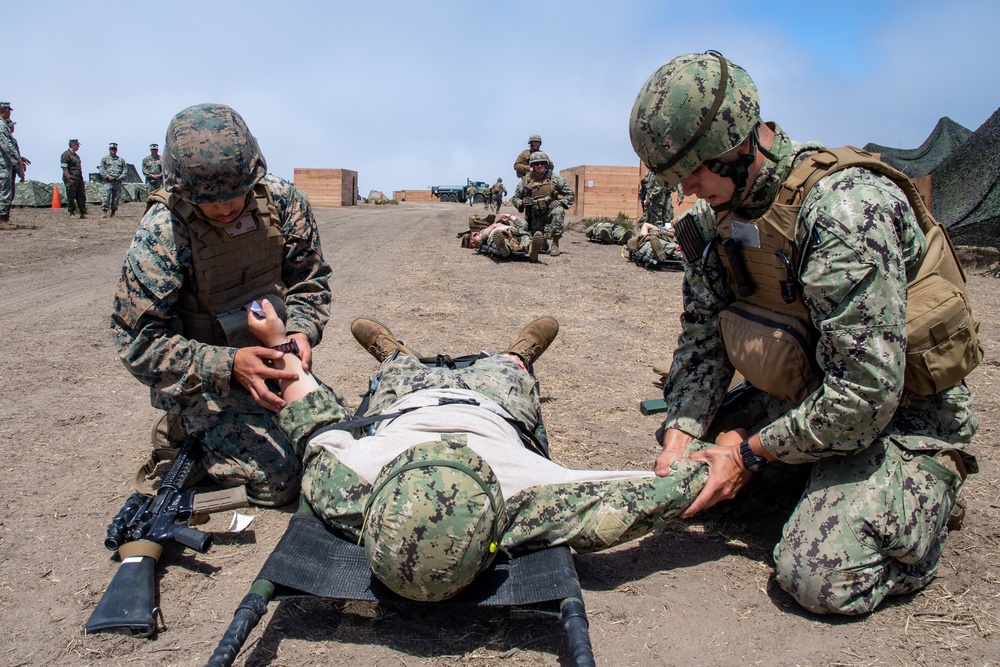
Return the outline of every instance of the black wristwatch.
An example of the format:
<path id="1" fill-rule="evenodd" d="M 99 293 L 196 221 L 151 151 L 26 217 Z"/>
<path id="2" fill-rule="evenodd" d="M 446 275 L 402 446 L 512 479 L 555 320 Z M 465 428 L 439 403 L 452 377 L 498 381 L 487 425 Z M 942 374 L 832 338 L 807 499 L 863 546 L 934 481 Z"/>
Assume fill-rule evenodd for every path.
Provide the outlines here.
<path id="1" fill-rule="evenodd" d="M 274 350 L 285 353 L 291 353 L 298 356 L 300 351 L 295 339 L 290 338 L 287 342 L 270 347 Z"/>
<path id="2" fill-rule="evenodd" d="M 749 438 L 741 442 L 739 449 L 743 464 L 746 469 L 751 472 L 759 472 L 767 463 L 766 459 L 755 454 L 749 444 Z"/>

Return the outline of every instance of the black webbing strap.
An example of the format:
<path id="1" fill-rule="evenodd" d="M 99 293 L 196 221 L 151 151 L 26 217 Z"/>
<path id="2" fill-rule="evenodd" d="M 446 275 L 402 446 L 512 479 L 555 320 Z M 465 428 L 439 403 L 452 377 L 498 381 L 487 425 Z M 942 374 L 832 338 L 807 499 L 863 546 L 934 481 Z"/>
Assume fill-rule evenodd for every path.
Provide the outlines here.
<path id="1" fill-rule="evenodd" d="M 300 511 L 292 517 L 285 533 L 257 576 L 280 587 L 276 599 L 313 595 L 330 598 L 393 602 L 407 602 L 382 585 L 373 575 L 363 547 L 330 532 L 319 518 Z M 583 596 L 570 550 L 566 547 L 555 547 L 526 554 L 510 560 L 498 559 L 465 590 L 456 596 L 434 605 L 481 606 L 519 606 Z"/>

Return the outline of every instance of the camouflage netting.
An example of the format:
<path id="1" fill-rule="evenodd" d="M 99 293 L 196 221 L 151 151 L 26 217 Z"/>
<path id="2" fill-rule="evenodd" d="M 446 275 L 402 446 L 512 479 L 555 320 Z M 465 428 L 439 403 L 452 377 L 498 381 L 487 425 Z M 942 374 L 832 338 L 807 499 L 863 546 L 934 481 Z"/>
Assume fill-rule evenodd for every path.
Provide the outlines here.
<path id="1" fill-rule="evenodd" d="M 897 149 L 869 142 L 864 148 L 865 152 L 880 153 L 882 161 L 901 171 L 911 178 L 918 178 L 931 173 L 959 146 L 974 133 L 947 117 L 941 117 L 932 132 L 919 148 L 911 149 Z"/>
<path id="2" fill-rule="evenodd" d="M 143 179 L 139 174 L 134 164 L 130 163 L 126 163 L 126 175 L 122 183 L 144 183 Z M 90 182 L 104 183 L 101 177 L 99 172 L 92 172 L 87 175 Z"/>
<path id="3" fill-rule="evenodd" d="M 951 153 L 932 173 L 931 211 L 940 222 L 947 227 L 954 241 L 961 244 L 1000 247 L 1000 108 L 968 139 Z"/>
<path id="4" fill-rule="evenodd" d="M 42 183 L 31 179 L 16 183 L 14 197 L 11 205 L 18 207 L 51 207 L 52 201 L 53 186 Z"/>

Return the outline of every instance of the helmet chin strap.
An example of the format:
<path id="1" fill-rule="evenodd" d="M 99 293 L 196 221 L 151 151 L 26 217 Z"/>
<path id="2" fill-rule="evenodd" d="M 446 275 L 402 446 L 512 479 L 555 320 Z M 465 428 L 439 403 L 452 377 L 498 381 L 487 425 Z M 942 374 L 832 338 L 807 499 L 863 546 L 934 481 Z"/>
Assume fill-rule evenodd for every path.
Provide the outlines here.
<path id="1" fill-rule="evenodd" d="M 734 191 L 732 199 L 727 203 L 712 207 L 714 211 L 719 212 L 736 209 L 741 202 L 746 189 L 749 175 L 749 170 L 756 158 L 759 145 L 758 129 L 759 121 L 748 137 L 749 143 L 749 150 L 747 154 L 739 156 L 736 160 L 729 162 L 723 162 L 716 159 L 707 160 L 704 164 L 711 172 L 721 176 L 730 178 L 734 184 Z M 767 157 L 773 159 L 772 155 L 761 147 L 761 152 Z"/>

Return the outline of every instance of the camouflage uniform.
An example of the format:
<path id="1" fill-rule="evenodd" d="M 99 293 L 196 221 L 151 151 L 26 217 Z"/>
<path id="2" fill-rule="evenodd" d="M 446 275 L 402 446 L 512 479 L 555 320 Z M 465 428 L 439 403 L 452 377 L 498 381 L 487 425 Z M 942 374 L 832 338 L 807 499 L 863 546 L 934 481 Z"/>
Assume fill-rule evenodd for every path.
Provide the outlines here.
<path id="1" fill-rule="evenodd" d="M 7 221 L 14 195 L 14 187 L 16 177 L 24 178 L 24 172 L 22 160 L 18 147 L 11 134 L 12 121 L 8 119 L 0 124 L 0 217 Z"/>
<path id="2" fill-rule="evenodd" d="M 141 165 L 142 171 L 148 186 L 148 192 L 151 193 L 162 186 L 163 182 L 162 171 L 162 161 L 159 155 L 155 156 L 151 154 L 144 158 Z M 156 146 L 152 144 L 151 149 Z"/>
<path id="3" fill-rule="evenodd" d="M 712 471 L 715 501 L 727 484 L 740 488 L 755 469 L 763 482 L 792 465 L 807 465 L 810 477 L 774 551 L 776 581 L 806 609 L 819 613 L 861 614 L 874 610 L 886 596 L 923 588 L 937 572 L 948 534 L 947 524 L 963 483 L 962 468 L 975 473 L 975 459 L 963 452 L 978 428 L 965 382 L 925 398 L 904 391 L 908 279 L 920 269 L 929 245 L 905 193 L 886 175 L 855 165 L 825 174 L 805 192 L 796 168 L 823 147 L 794 142 L 775 124 L 760 125 L 758 90 L 747 72 L 716 51 L 675 57 L 655 71 L 642 87 L 631 112 L 630 135 L 637 154 L 669 189 L 685 181 L 713 201 L 714 210 L 702 199 L 675 224 L 685 257 L 682 328 L 665 383 L 664 462 L 676 456 L 676 444 L 715 432 L 712 420 L 724 420 L 723 430 L 744 427 L 752 435 L 736 445 L 733 433 L 724 433 L 712 456 L 736 457 L 735 465 Z M 772 395 L 755 389 L 756 413 L 718 414 L 735 369 L 730 353 L 763 382 L 771 381 L 759 360 L 773 358 L 760 344 L 780 327 L 776 323 L 746 338 L 743 358 L 737 342 L 722 338 L 723 321 L 736 339 L 757 321 L 795 308 L 794 324 L 803 328 L 805 358 L 796 375 L 771 385 Z M 775 280 L 759 261 L 758 250 L 781 248 L 774 256 L 786 260 L 786 281 L 748 291 L 720 271 L 742 252 L 758 263 L 745 269 L 756 280 Z M 777 203 L 781 192 L 795 192 L 799 208 Z M 712 254 L 720 235 L 734 243 Z"/>
<path id="4" fill-rule="evenodd" d="M 543 179 L 536 179 L 532 172 L 523 177 L 516 187 L 511 202 L 519 211 L 524 211 L 526 200 L 530 200 L 529 192 L 550 182 L 552 187 L 552 194 L 543 201 L 536 201 L 533 210 L 532 218 L 529 222 L 529 231 L 542 231 L 547 239 L 559 238 L 563 235 L 565 211 L 575 202 L 575 194 L 567 182 L 560 176 L 553 173 L 549 169 Z"/>
<path id="5" fill-rule="evenodd" d="M 529 161 L 531 154 L 536 151 L 541 149 L 541 138 L 537 135 L 532 135 L 529 139 L 529 148 L 522 151 L 515 160 L 513 167 L 518 179 L 521 179 L 531 171 Z M 554 172 L 554 165 L 551 160 L 548 160 L 548 169 Z M 538 148 L 531 148 L 531 145 L 536 140 L 538 144 Z"/>
<path id="6" fill-rule="evenodd" d="M 623 245 L 629 241 L 634 235 L 634 231 L 628 229 L 614 221 L 607 219 L 602 219 L 586 228 L 584 232 L 588 240 L 598 243 L 609 244 Z"/>
<path id="7" fill-rule="evenodd" d="M 960 476 L 929 455 L 948 448 L 964 449 L 979 425 L 970 409 L 971 395 L 964 383 L 927 398 L 903 396 L 903 361 L 906 342 L 907 271 L 924 252 L 925 238 L 904 195 L 894 183 L 865 169 L 849 168 L 824 178 L 805 198 L 796 226 L 797 246 L 806 250 L 799 276 L 803 296 L 819 338 L 815 358 L 824 373 L 822 385 L 798 406 L 770 396 L 765 418 L 756 424 L 744 424 L 782 464 L 812 464 L 811 478 L 774 551 L 778 582 L 809 611 L 857 614 L 874 610 L 885 596 L 919 590 L 935 576 L 949 532 L 945 526 L 963 483 Z M 717 297 L 703 273 L 700 258 L 685 264 L 683 326 L 664 391 L 668 410 L 665 425 L 701 437 L 718 409 L 733 372 L 718 329 L 719 313 L 729 304 Z M 779 162 L 766 161 L 736 213 L 741 220 L 759 217 L 770 205 L 794 163 L 818 146 L 796 143 L 776 127 L 771 151 Z M 700 202 L 690 212 L 706 240 L 715 237 L 716 215 Z"/>
<path id="8" fill-rule="evenodd" d="M 672 231 L 660 229 L 649 233 L 629 238 L 626 244 L 630 260 L 646 268 L 681 268 L 682 254 Z"/>
<path id="9" fill-rule="evenodd" d="M 507 257 L 512 253 L 525 254 L 529 249 L 533 235 L 528 230 L 527 222 L 519 216 L 513 216 L 508 227 L 495 229 L 484 237 L 481 247 L 482 251 Z"/>
<path id="10" fill-rule="evenodd" d="M 86 191 L 83 177 L 81 157 L 71 149 L 67 149 L 60 157 L 60 166 L 68 172 L 69 179 L 64 172 L 63 181 L 66 188 L 68 202 L 67 207 L 71 216 L 76 212 L 82 216 L 86 214 Z"/>
<path id="11" fill-rule="evenodd" d="M 104 182 L 102 197 L 102 210 L 113 214 L 118 210 L 122 188 L 122 184 L 127 172 L 126 162 L 122 157 L 109 155 L 102 157 L 99 166 L 99 172 Z"/>
<path id="12" fill-rule="evenodd" d="M 498 213 L 508 192 L 503 184 L 501 179 L 498 178 L 497 182 L 491 187 L 491 193 L 495 207 L 495 211 Z"/>
<path id="13" fill-rule="evenodd" d="M 302 463 L 274 423 L 270 412 L 257 403 L 232 373 L 237 348 L 189 338 L 178 331 L 190 322 L 197 329 L 199 317 L 217 323 L 216 312 L 190 314 L 192 306 L 184 303 L 206 286 L 194 284 L 200 274 L 193 254 L 194 230 L 202 230 L 199 262 L 209 261 L 216 253 L 203 239 L 217 237 L 214 229 L 246 230 L 245 220 L 256 220 L 248 211 L 231 223 L 205 232 L 203 217 L 188 223 L 160 202 L 152 203 L 140 223 L 119 277 L 110 324 L 116 348 L 125 367 L 150 389 L 152 406 L 168 411 L 172 440 L 194 433 L 202 437 L 205 470 L 217 481 L 229 486 L 246 483 L 252 502 L 263 505 L 284 505 L 298 498 Z M 319 344 L 332 301 L 328 285 L 331 268 L 322 256 L 317 227 L 307 198 L 288 181 L 266 174 L 266 163 L 241 117 L 224 105 L 197 105 L 177 114 L 169 127 L 164 159 L 165 192 L 194 204 L 229 200 L 260 191 L 270 193 L 275 212 L 256 219 L 267 222 L 267 258 L 255 257 L 256 264 L 273 266 L 263 275 L 274 276 L 285 299 L 287 332 L 305 334 L 312 346 Z M 280 236 L 273 240 L 269 224 L 280 226 Z M 227 296 L 228 302 L 238 302 L 248 286 L 238 294 Z M 245 284 L 256 287 L 257 275 L 246 277 Z"/>
<path id="14" fill-rule="evenodd" d="M 379 371 L 379 382 L 367 414 L 393 413 L 405 408 L 420 408 L 381 423 L 373 436 L 356 440 L 346 431 L 331 431 L 309 438 L 318 427 L 348 418 L 332 391 L 322 387 L 286 407 L 276 416 L 279 424 L 304 460 L 303 497 L 329 526 L 357 541 L 362 527 L 365 508 L 380 470 L 402 452 L 434 441 L 466 445 L 487 461 L 499 480 L 506 506 L 507 524 L 500 546 L 515 555 L 563 543 L 582 553 L 601 550 L 644 535 L 689 506 L 708 473 L 703 465 L 680 461 L 671 476 L 659 478 L 642 471 L 582 471 L 566 469 L 523 447 L 516 429 L 504 419 L 511 417 L 533 432 L 541 425 L 537 383 L 507 355 L 489 356 L 463 369 L 431 368 L 404 354 L 384 361 Z"/>
<path id="15" fill-rule="evenodd" d="M 643 201 L 644 212 L 640 222 L 644 221 L 661 227 L 673 220 L 673 206 L 670 193 L 652 171 L 647 171 L 642 181 L 645 197 Z"/>

